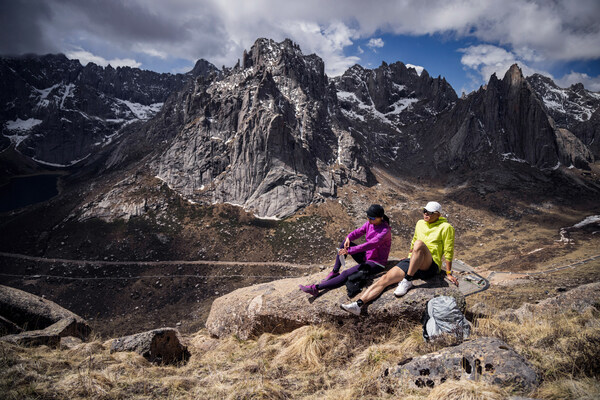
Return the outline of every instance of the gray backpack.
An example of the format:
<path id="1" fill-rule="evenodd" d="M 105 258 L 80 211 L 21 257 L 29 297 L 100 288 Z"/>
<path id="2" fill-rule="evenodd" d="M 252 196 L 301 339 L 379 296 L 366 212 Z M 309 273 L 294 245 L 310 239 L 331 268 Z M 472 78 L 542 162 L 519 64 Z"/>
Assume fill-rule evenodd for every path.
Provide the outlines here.
<path id="1" fill-rule="evenodd" d="M 455 298 L 450 296 L 441 296 L 432 298 L 427 304 L 427 309 L 423 314 L 422 320 L 423 326 L 423 337 L 427 340 L 443 333 L 449 333 L 454 334 L 458 337 L 465 338 L 469 336 L 471 327 L 469 321 L 466 319 L 457 305 Z"/>

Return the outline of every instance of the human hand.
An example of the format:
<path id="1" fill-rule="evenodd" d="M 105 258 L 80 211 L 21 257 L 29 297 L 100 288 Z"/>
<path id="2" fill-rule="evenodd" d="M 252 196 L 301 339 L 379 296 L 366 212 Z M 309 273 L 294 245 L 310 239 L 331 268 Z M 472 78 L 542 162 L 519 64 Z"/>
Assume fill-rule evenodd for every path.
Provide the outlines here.
<path id="1" fill-rule="evenodd" d="M 459 286 L 459 282 L 457 278 L 452 275 L 447 275 L 448 280 L 454 284 L 454 285 Z"/>
<path id="2" fill-rule="evenodd" d="M 345 248 L 343 248 L 338 251 L 338 254 L 344 256 L 344 255 L 348 255 L 348 250 Z"/>
<path id="3" fill-rule="evenodd" d="M 344 243 L 344 249 L 346 249 L 347 250 L 350 246 L 350 242 L 349 238 L 346 238 L 346 239 Z"/>

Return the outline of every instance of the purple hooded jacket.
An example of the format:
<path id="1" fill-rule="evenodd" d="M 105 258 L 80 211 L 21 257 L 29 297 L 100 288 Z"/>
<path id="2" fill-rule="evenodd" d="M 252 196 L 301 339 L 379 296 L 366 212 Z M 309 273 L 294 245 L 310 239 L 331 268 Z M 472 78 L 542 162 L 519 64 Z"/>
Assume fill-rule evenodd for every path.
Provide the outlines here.
<path id="1" fill-rule="evenodd" d="M 389 224 L 384 221 L 378 225 L 373 225 L 367 221 L 364 225 L 350 233 L 347 237 L 352 241 L 356 240 L 364 235 L 366 240 L 365 243 L 356 246 L 352 246 L 347 250 L 350 255 L 362 252 L 366 252 L 366 261 L 373 261 L 384 266 L 386 265 L 391 247 L 391 230 Z"/>

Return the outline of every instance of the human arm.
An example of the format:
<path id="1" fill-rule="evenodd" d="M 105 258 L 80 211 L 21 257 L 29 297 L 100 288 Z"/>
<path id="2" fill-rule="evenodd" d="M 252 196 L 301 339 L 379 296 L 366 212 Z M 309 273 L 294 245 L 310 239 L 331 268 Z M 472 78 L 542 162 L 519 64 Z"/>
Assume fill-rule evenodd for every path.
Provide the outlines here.
<path id="1" fill-rule="evenodd" d="M 458 279 L 452 275 L 452 262 L 454 254 L 454 239 L 455 233 L 454 228 L 449 224 L 448 227 L 443 233 L 444 252 L 443 255 L 445 260 L 446 266 L 446 275 L 449 281 L 458 286 Z"/>
<path id="2" fill-rule="evenodd" d="M 408 257 L 410 258 L 414 247 L 414 243 L 415 243 L 417 239 L 417 235 L 418 223 L 417 224 L 415 227 L 415 229 L 413 237 L 411 241 Z"/>
<path id="3" fill-rule="evenodd" d="M 369 227 L 369 222 L 366 222 L 364 225 L 359 228 L 356 229 L 349 234 L 348 235 L 344 244 L 344 247 L 347 248 L 346 245 L 346 241 L 348 244 L 348 248 L 351 240 L 352 241 L 353 241 L 365 235 L 367 231 L 368 225 Z"/>
<path id="4" fill-rule="evenodd" d="M 379 246 L 382 241 L 388 236 L 390 235 L 390 230 L 389 226 L 386 226 L 376 235 L 367 240 L 365 243 L 355 246 L 349 247 L 347 250 L 347 254 L 354 254 L 367 251 L 375 248 Z"/>

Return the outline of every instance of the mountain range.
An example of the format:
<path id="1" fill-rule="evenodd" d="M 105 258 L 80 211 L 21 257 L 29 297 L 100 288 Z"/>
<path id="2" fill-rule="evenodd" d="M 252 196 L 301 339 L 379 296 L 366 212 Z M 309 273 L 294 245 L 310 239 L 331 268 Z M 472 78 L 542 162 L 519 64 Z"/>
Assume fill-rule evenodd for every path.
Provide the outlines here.
<path id="1" fill-rule="evenodd" d="M 131 68 L 100 67 L 91 63 L 85 66 L 62 55 L 8 57 L 0 58 L 0 151 L 14 156 L 1 158 L 0 166 L 7 176 L 20 170 L 16 163 L 34 160 L 39 167 L 66 168 L 72 172 L 67 184 L 93 183 L 95 190 L 84 190 L 70 216 L 82 221 L 92 218 L 110 220 L 142 214 L 153 208 L 142 194 L 144 183 L 140 176 L 158 178 L 183 199 L 194 204 L 231 203 L 264 218 L 286 218 L 309 205 L 335 198 L 339 189 L 349 183 L 371 186 L 377 183 L 374 167 L 420 182 L 428 180 L 459 186 L 492 181 L 509 189 L 522 182 L 553 186 L 558 182 L 570 192 L 597 195 L 600 186 L 593 162 L 600 157 L 600 94 L 586 90 L 581 84 L 561 89 L 551 79 L 537 74 L 525 78 L 516 64 L 501 79 L 495 75 L 480 89 L 460 98 L 446 80 L 397 62 L 369 70 L 356 64 L 339 77 L 328 78 L 321 57 L 303 54 L 298 45 L 287 39 L 282 42 L 259 38 L 234 67 L 219 69 L 202 59 L 186 74 L 163 74 Z"/>

